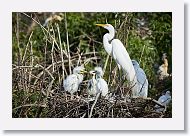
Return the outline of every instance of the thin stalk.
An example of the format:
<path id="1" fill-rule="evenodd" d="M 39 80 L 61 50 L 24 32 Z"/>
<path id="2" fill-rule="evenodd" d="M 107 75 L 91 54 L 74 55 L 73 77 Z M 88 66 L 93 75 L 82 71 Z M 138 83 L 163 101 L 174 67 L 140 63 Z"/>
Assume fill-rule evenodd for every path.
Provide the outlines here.
<path id="1" fill-rule="evenodd" d="M 141 55 L 139 60 L 139 64 L 140 66 L 142 56 L 143 56 L 144 51 L 145 47 L 145 46 L 144 44 L 143 49 L 141 53 Z"/>
<path id="2" fill-rule="evenodd" d="M 20 65 L 21 58 L 22 54 L 21 53 L 20 42 L 19 38 L 20 39 L 19 33 L 20 31 L 19 23 L 20 21 L 19 17 L 20 13 L 17 13 L 16 20 L 17 20 L 16 31 L 17 44 L 18 48 L 18 53 L 19 51 L 18 56 L 18 65 Z"/>
<path id="3" fill-rule="evenodd" d="M 22 64 L 24 62 L 25 58 L 28 48 L 29 44 L 31 40 L 32 34 L 33 36 L 33 31 L 32 31 L 29 37 L 28 42 L 26 45 L 24 54 L 22 58 Z"/>
<path id="4" fill-rule="evenodd" d="M 67 48 L 68 56 L 69 68 L 69 72 L 71 75 L 71 66 L 70 53 L 69 40 L 69 36 L 67 26 L 67 22 L 66 11 L 65 14 L 65 22 L 66 36 Z"/>
<path id="5" fill-rule="evenodd" d="M 64 74 L 65 66 L 64 65 L 63 52 L 61 39 L 60 32 L 58 24 L 56 24 L 57 28 L 59 41 L 60 49 L 61 56 L 62 66 L 62 77 L 64 81 L 64 76 L 65 78 Z M 70 57 L 69 58 L 70 60 Z"/>

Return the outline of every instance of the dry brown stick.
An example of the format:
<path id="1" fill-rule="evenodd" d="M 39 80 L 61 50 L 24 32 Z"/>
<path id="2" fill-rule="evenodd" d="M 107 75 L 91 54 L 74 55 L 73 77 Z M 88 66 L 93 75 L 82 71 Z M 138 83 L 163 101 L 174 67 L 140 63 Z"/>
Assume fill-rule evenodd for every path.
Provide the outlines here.
<path id="1" fill-rule="evenodd" d="M 80 118 L 84 118 L 86 114 L 85 112 Z"/>
<path id="2" fill-rule="evenodd" d="M 14 64 L 11 64 L 15 67 L 11 70 L 21 69 L 26 68 L 37 68 L 38 66 L 37 65 L 33 66 L 18 66 Z M 47 69 L 51 68 L 51 67 L 56 64 L 60 64 L 63 62 L 61 61 L 57 61 L 59 62 L 55 62 L 47 67 Z M 87 63 L 91 60 L 99 59 L 96 57 L 90 57 L 92 58 L 88 58 L 88 59 L 83 62 L 86 63 Z M 77 59 L 73 58 L 70 60 L 73 61 Z M 68 60 L 64 60 L 64 63 L 68 62 Z M 77 56 L 76 55 L 76 57 L 77 57 Z"/>
<path id="3" fill-rule="evenodd" d="M 96 96 L 95 100 L 91 108 L 90 114 L 88 118 L 91 118 L 93 110 L 95 106 L 100 95 L 100 94 L 99 92 Z"/>
<path id="4" fill-rule="evenodd" d="M 79 36 L 78 36 L 73 39 L 83 36 L 84 36 L 95 43 L 97 43 L 101 45 L 102 45 L 102 42 L 97 41 L 91 37 L 83 31 L 79 31 L 84 34 Z"/>
<path id="5" fill-rule="evenodd" d="M 80 63 L 81 65 L 81 57 L 80 53 L 78 53 L 78 58 L 77 65 L 78 67 Z"/>
<path id="6" fill-rule="evenodd" d="M 54 82 L 54 79 L 52 79 L 48 86 L 48 87 L 46 95 L 48 97 L 51 92 L 52 86 Z"/>
<path id="7" fill-rule="evenodd" d="M 165 106 L 161 104 L 161 103 L 154 99 L 152 99 L 153 102 L 162 107 L 166 107 Z"/>
<path id="8" fill-rule="evenodd" d="M 34 59 L 33 56 L 33 50 L 32 46 L 33 47 L 31 42 L 30 47 L 30 66 L 34 67 L 33 66 Z M 29 82 L 29 88 L 32 88 L 30 87 L 31 83 L 31 78 L 32 72 L 32 68 L 30 68 L 29 71 L 29 76 L 28 74 Z"/>
<path id="9" fill-rule="evenodd" d="M 21 13 L 23 14 L 29 18 L 30 18 L 39 25 L 42 29 L 43 30 L 44 30 L 48 33 L 51 38 L 55 43 L 58 49 L 60 49 L 58 44 L 55 38 L 56 37 L 53 37 L 47 29 L 40 23 L 33 18 L 27 14 L 23 12 Z M 63 53 L 67 56 L 65 57 L 68 57 L 65 51 L 63 49 Z"/>
<path id="10" fill-rule="evenodd" d="M 22 54 L 21 55 L 20 41 L 20 37 L 19 32 L 20 34 L 20 29 L 19 24 L 20 20 L 19 16 L 20 18 L 20 13 L 17 13 L 16 16 L 16 36 L 17 40 L 18 52 L 18 64 L 20 65 Z"/>
<path id="11" fill-rule="evenodd" d="M 54 40 L 53 42 L 51 52 L 52 63 L 53 73 L 55 68 L 54 67 L 54 56 L 53 58 L 54 54 Z"/>
<path id="12" fill-rule="evenodd" d="M 46 31 L 55 42 L 57 45 L 58 46 L 57 42 L 56 42 L 55 38 L 53 38 L 51 34 L 49 32 L 44 26 L 43 28 L 43 25 L 35 19 L 30 16 L 27 14 L 23 12 L 21 13 L 23 14 L 29 18 L 30 18 L 39 25 L 42 29 Z"/>
<path id="13" fill-rule="evenodd" d="M 166 107 L 165 106 L 156 100 L 152 98 L 148 97 L 146 98 L 140 97 L 138 98 L 142 98 L 146 100 L 150 100 L 158 105 L 162 107 Z"/>
<path id="14" fill-rule="evenodd" d="M 58 24 L 56 24 L 57 29 L 58 33 L 59 40 L 60 48 L 61 58 L 62 64 L 61 62 L 62 66 L 62 78 L 63 80 L 65 76 L 64 75 L 65 66 L 64 65 L 63 52 L 62 44 L 61 39 L 60 32 Z M 70 59 L 70 55 L 68 53 L 68 59 Z"/>
<path id="15" fill-rule="evenodd" d="M 78 106 L 73 108 L 69 111 L 65 117 L 67 118 L 73 110 L 74 110 L 80 107 L 80 105 Z"/>
<path id="16" fill-rule="evenodd" d="M 44 68 L 42 65 L 38 64 L 36 65 L 42 68 L 42 69 L 48 73 L 53 80 L 54 80 L 54 78 L 52 74 L 47 70 L 49 69 Z"/>
<path id="17" fill-rule="evenodd" d="M 34 82 L 34 86 L 37 82 L 39 78 L 40 80 L 40 78 L 43 74 L 43 71 L 42 71 L 36 76 L 38 77 Z M 98 59 L 94 57 L 90 58 L 89 58 L 83 63 L 86 63 L 93 59 Z M 44 69 L 46 70 L 50 69 L 52 66 L 52 64 L 50 65 L 46 68 Z M 63 62 L 61 61 L 57 61 L 59 62 L 55 62 L 54 64 L 61 64 Z M 68 60 L 64 60 L 64 62 L 68 62 Z M 75 60 L 74 58 L 73 60 Z M 36 65 L 35 67 L 37 67 Z M 38 64 L 37 63 L 37 65 L 38 65 Z"/>
<path id="18" fill-rule="evenodd" d="M 31 106 L 40 107 L 45 107 L 43 108 L 48 107 L 44 104 L 26 104 L 24 105 L 23 105 L 16 107 L 13 109 L 11 110 L 21 109 L 19 108 L 26 107 L 33 107 Z"/>
<path id="19" fill-rule="evenodd" d="M 112 74 L 112 57 L 110 57 L 110 60 L 109 71 L 108 84 L 109 87 L 110 83 L 110 82 Z"/>
<path id="20" fill-rule="evenodd" d="M 141 53 L 141 55 L 139 60 L 139 64 L 140 66 L 142 55 L 143 57 L 144 50 L 146 45 L 144 43 L 143 49 Z"/>
<path id="21" fill-rule="evenodd" d="M 70 53 L 69 40 L 69 36 L 67 26 L 67 22 L 66 11 L 65 14 L 65 25 L 66 35 L 67 49 L 68 56 L 69 68 L 69 72 L 71 75 L 71 66 Z"/>
<path id="22" fill-rule="evenodd" d="M 104 74 L 108 63 L 109 57 L 109 56 L 108 54 L 104 65 L 103 72 Z"/>
<path id="23" fill-rule="evenodd" d="M 25 58 L 28 48 L 28 46 L 30 42 L 31 38 L 33 34 L 33 31 L 32 31 L 29 37 L 28 42 L 26 45 L 24 54 L 22 58 L 22 64 L 24 62 Z"/>

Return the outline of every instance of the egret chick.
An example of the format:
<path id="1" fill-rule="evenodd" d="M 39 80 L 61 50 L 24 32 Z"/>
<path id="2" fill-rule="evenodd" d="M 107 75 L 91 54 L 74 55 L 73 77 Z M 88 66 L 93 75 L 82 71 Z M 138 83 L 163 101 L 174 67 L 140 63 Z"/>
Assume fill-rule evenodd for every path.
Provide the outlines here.
<path id="1" fill-rule="evenodd" d="M 168 91 L 158 99 L 158 102 L 162 104 L 162 105 L 166 107 L 167 106 L 168 106 L 171 101 L 171 95 L 170 91 Z M 165 108 L 160 107 L 159 105 L 155 105 L 156 112 L 160 112 L 164 111 Z"/>
<path id="2" fill-rule="evenodd" d="M 84 73 L 86 72 L 84 67 L 82 66 L 78 66 L 73 69 L 73 74 L 69 75 L 63 82 L 63 86 L 65 90 L 66 91 L 70 93 L 71 95 L 71 99 L 73 98 L 73 94 L 79 90 L 79 87 L 83 80 L 83 73 Z"/>
<path id="3" fill-rule="evenodd" d="M 93 70 L 92 70 L 88 73 L 92 75 L 92 80 L 91 78 L 88 82 L 88 94 L 91 96 L 96 96 L 97 92 L 96 87 L 97 82 L 95 76 L 96 78 L 96 72 Z"/>
<path id="4" fill-rule="evenodd" d="M 90 74 L 94 75 L 93 76 L 91 80 L 89 80 L 88 87 L 88 92 L 89 94 L 94 96 L 98 94 L 98 93 L 102 93 L 100 94 L 105 97 L 108 93 L 108 86 L 106 81 L 102 78 L 103 74 L 102 68 L 100 67 L 95 67 L 94 71 L 90 71 Z"/>
<path id="5" fill-rule="evenodd" d="M 138 96 L 145 98 L 147 98 L 148 92 L 148 81 L 145 73 L 142 68 L 140 68 L 139 64 L 136 60 L 132 60 L 132 63 L 134 67 L 136 74 L 138 87 L 139 93 L 138 91 Z"/>

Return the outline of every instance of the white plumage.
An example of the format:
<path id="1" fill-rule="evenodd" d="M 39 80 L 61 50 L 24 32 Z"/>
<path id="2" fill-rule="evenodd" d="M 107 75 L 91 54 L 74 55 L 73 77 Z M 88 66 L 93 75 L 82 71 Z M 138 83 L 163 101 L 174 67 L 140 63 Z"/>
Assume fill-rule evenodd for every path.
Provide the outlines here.
<path id="1" fill-rule="evenodd" d="M 139 93 L 138 91 L 138 96 L 145 98 L 147 98 L 148 92 L 148 81 L 145 73 L 142 68 L 141 69 L 137 61 L 136 60 L 132 60 L 132 63 L 134 67 L 136 74 L 138 87 Z"/>
<path id="2" fill-rule="evenodd" d="M 113 39 L 115 34 L 115 31 L 113 26 L 109 24 L 96 24 L 97 26 L 101 26 L 109 31 L 109 33 L 106 33 L 103 37 L 103 44 L 106 51 L 106 52 L 114 58 L 119 68 L 121 67 L 128 80 L 129 82 L 130 80 L 130 84 L 132 87 L 132 97 L 138 97 L 138 87 L 137 80 L 134 68 L 131 61 L 130 57 L 126 49 L 122 43 L 119 39 Z M 111 41 L 111 45 L 110 43 Z"/>
<path id="3" fill-rule="evenodd" d="M 168 91 L 158 99 L 158 102 L 165 106 L 169 106 L 168 105 L 171 101 L 171 96 L 170 91 Z M 157 112 L 161 112 L 164 111 L 164 108 L 160 107 L 159 105 L 155 105 L 155 108 Z"/>
<path id="4" fill-rule="evenodd" d="M 96 72 L 95 74 L 95 70 L 94 72 L 93 70 L 88 73 L 92 74 L 92 80 L 91 78 L 88 82 L 88 94 L 91 96 L 96 96 L 97 92 L 96 86 L 97 82 L 95 78 Z"/>
<path id="5" fill-rule="evenodd" d="M 97 86 L 96 84 L 97 88 L 97 92 L 100 92 L 102 96 L 104 96 L 105 97 L 108 93 L 108 87 L 107 83 L 104 79 L 100 78 L 98 78 L 97 81 Z"/>
<path id="6" fill-rule="evenodd" d="M 84 67 L 82 66 L 78 66 L 73 69 L 73 74 L 69 75 L 63 82 L 63 86 L 65 90 L 66 91 L 70 93 L 72 98 L 73 93 L 77 92 L 79 88 L 79 86 L 82 82 L 83 81 L 83 77 Z"/>
<path id="7" fill-rule="evenodd" d="M 108 93 L 108 86 L 106 81 L 102 78 L 103 74 L 102 68 L 100 67 L 94 67 L 96 68 L 92 71 L 90 71 L 90 75 L 91 74 L 93 75 L 91 80 L 89 80 L 88 85 L 88 91 L 89 95 L 95 96 L 99 93 L 101 93 L 101 95 L 105 97 Z"/>

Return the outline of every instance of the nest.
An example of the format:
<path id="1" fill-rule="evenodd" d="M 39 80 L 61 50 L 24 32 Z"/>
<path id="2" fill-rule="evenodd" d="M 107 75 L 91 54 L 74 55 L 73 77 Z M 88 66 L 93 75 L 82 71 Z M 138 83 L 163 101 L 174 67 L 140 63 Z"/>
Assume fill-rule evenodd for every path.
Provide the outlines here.
<path id="1" fill-rule="evenodd" d="M 75 97 L 71 99 L 69 94 L 63 93 L 58 93 L 53 96 L 51 96 L 48 100 L 48 106 L 47 104 L 48 110 L 47 117 L 52 118 L 104 118 L 156 118 L 171 117 L 171 112 L 155 112 L 154 108 L 155 104 L 151 99 L 135 98 L 129 99 L 125 101 L 120 97 L 114 99 L 116 100 L 112 101 L 111 101 L 100 96 L 97 99 L 93 100 L 88 100 L 88 96 L 80 96 L 79 98 Z"/>

